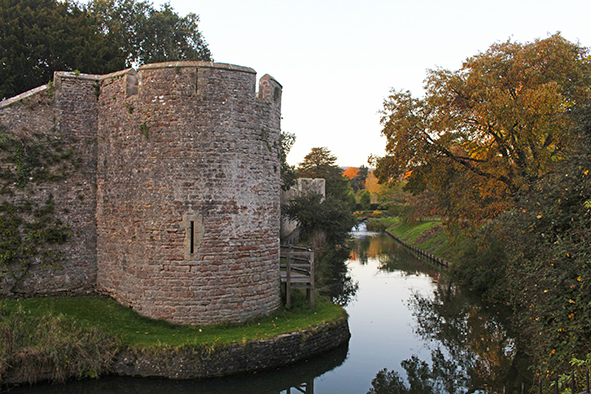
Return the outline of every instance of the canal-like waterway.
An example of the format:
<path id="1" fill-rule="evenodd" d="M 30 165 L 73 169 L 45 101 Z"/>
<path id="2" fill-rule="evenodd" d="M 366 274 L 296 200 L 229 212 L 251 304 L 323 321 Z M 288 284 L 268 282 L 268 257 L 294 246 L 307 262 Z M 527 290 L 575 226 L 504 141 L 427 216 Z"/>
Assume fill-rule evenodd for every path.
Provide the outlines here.
<path id="1" fill-rule="evenodd" d="M 526 378 L 526 366 L 522 365 L 516 343 L 504 326 L 500 311 L 463 293 L 439 270 L 417 258 L 387 235 L 366 232 L 362 229 L 353 232 L 354 239 L 349 260 L 345 263 L 349 270 L 347 275 L 349 294 L 339 299 L 346 304 L 352 336 L 348 345 L 298 364 L 276 370 L 251 375 L 201 381 L 177 381 L 108 377 L 97 380 L 70 382 L 64 385 L 42 385 L 14 390 L 14 393 L 54 393 L 75 394 L 131 393 L 152 394 L 174 393 L 225 394 L 231 393 L 252 394 L 268 393 L 364 394 L 371 390 L 376 394 L 436 393 L 499 392 L 510 392 Z"/>

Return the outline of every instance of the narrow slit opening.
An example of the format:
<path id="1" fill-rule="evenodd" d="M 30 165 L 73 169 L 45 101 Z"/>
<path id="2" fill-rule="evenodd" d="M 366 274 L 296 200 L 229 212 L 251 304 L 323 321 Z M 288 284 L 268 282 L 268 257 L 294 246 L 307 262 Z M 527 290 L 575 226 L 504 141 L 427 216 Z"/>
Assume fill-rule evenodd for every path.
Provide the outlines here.
<path id="1" fill-rule="evenodd" d="M 190 253 L 193 254 L 194 252 L 194 221 L 190 221 Z"/>

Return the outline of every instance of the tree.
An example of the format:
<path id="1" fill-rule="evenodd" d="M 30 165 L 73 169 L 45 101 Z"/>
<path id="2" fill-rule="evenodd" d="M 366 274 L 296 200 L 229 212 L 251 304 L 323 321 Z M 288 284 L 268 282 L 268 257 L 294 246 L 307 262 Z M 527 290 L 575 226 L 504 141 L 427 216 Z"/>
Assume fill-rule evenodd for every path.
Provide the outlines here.
<path id="1" fill-rule="evenodd" d="M 46 83 L 52 79 L 54 71 L 79 70 L 92 73 L 106 73 L 123 68 L 125 58 L 115 42 L 114 34 L 100 31 L 98 21 L 78 7 L 76 3 L 51 0 L 0 0 L 0 98 L 8 98 Z"/>
<path id="2" fill-rule="evenodd" d="M 365 188 L 365 182 L 369 172 L 368 168 L 362 165 L 362 166 L 358 168 L 354 167 L 350 167 L 345 170 L 342 175 L 349 178 L 351 186 L 355 192 Z"/>
<path id="3" fill-rule="evenodd" d="M 328 194 L 325 199 L 319 193 L 309 193 L 298 196 L 282 207 L 282 214 L 297 222 L 300 230 L 300 239 L 303 244 L 312 245 L 315 251 L 315 268 L 316 288 L 323 294 L 331 298 L 333 302 L 344 305 L 350 300 L 357 290 L 357 284 L 353 282 L 345 262 L 349 256 L 349 245 L 350 231 L 357 222 L 345 201 Z"/>
<path id="4" fill-rule="evenodd" d="M 351 179 L 351 185 L 354 191 L 356 191 L 356 192 L 365 188 L 365 184 L 367 176 L 368 176 L 369 169 L 365 166 L 362 165 L 359 169 L 355 177 Z"/>
<path id="5" fill-rule="evenodd" d="M 569 110 L 589 98 L 591 83 L 591 60 L 587 56 L 587 49 L 572 43 L 556 34 L 547 38 L 524 44 L 509 41 L 492 45 L 487 51 L 467 59 L 458 71 L 440 69 L 428 71 L 425 98 L 413 98 L 410 92 L 393 91 L 385 101 L 381 119 L 382 133 L 387 139 L 386 156 L 378 159 L 376 173 L 381 181 L 394 181 L 406 176 L 408 181 L 407 188 L 417 195 L 431 185 L 446 212 L 451 219 L 475 222 L 498 215 L 513 204 L 516 197 L 545 175 L 572 150 L 574 139 L 569 127 L 572 121 Z"/>
<path id="6" fill-rule="evenodd" d="M 301 177 L 314 178 L 324 178 L 326 182 L 326 196 L 330 195 L 347 202 L 350 189 L 349 179 L 342 175 L 342 170 L 335 164 L 337 159 L 327 147 L 314 147 L 311 151 L 298 166 L 297 171 Z"/>
<path id="7" fill-rule="evenodd" d="M 94 0 L 84 9 L 74 2 L 51 0 L 0 0 L 0 98 L 11 97 L 51 81 L 54 71 L 70 71 L 77 70 L 87 73 L 103 74 L 146 63 L 180 60 L 211 60 L 211 53 L 198 28 L 199 17 L 193 13 L 181 18 L 167 3 L 156 11 L 149 2 L 130 0 Z"/>
<path id="8" fill-rule="evenodd" d="M 292 147 L 295 142 L 296 137 L 295 134 L 282 131 L 280 135 L 280 150 L 279 154 L 281 171 L 280 182 L 282 190 L 286 191 L 290 189 L 295 184 L 298 177 L 295 167 L 287 163 L 287 156 Z"/>
<path id="9" fill-rule="evenodd" d="M 160 10 L 154 9 L 151 3 L 146 1 L 126 0 L 92 0 L 88 6 L 88 11 L 101 22 L 102 31 L 112 34 L 117 37 L 117 43 L 124 53 L 127 66 L 138 65 L 157 62 L 181 60 L 212 60 L 208 46 L 198 28 L 199 16 L 193 13 L 180 17 L 168 3 L 163 4 Z"/>
<path id="10" fill-rule="evenodd" d="M 327 147 L 315 147 L 305 156 L 304 161 L 299 164 L 298 171 L 300 175 L 312 178 L 326 177 L 338 172 L 341 176 L 341 170 L 335 165 L 337 158 L 330 151 Z"/>
<path id="11" fill-rule="evenodd" d="M 357 198 L 361 207 L 362 210 L 369 210 L 371 205 L 371 195 L 369 191 L 365 189 L 362 189 L 357 192 Z"/>
<path id="12" fill-rule="evenodd" d="M 502 280 L 507 284 L 510 298 L 517 312 L 515 319 L 523 336 L 530 346 L 537 366 L 543 371 L 548 368 L 569 370 L 572 356 L 582 358 L 591 353 L 591 319 L 589 299 L 589 284 L 591 280 L 591 266 L 589 258 L 589 248 L 591 237 L 591 106 L 574 109 L 579 121 L 574 131 L 578 136 L 577 149 L 568 160 L 560 163 L 557 169 L 534 185 L 530 191 L 521 196 L 515 208 L 499 218 L 501 242 L 508 248 L 510 257 L 506 275 Z"/>
<path id="13" fill-rule="evenodd" d="M 358 168 L 354 167 L 348 167 L 343 173 L 342 175 L 345 176 L 351 180 L 352 179 L 358 174 L 359 170 Z"/>
<path id="14" fill-rule="evenodd" d="M 374 175 L 374 171 L 373 170 L 368 173 L 366 178 L 365 181 L 365 188 L 373 195 L 377 195 L 381 191 L 383 187 L 379 182 L 378 178 Z"/>

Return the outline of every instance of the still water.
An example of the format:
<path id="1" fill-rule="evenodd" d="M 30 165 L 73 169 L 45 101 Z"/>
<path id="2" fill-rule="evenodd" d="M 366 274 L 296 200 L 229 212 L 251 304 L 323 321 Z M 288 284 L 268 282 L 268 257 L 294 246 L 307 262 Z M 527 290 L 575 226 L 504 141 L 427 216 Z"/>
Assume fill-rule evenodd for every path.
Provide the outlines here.
<path id="1" fill-rule="evenodd" d="M 412 388 L 415 393 L 435 393 L 502 392 L 505 386 L 508 392 L 527 377 L 521 364 L 517 345 L 503 325 L 500 311 L 462 294 L 440 271 L 415 257 L 403 247 L 386 235 L 371 233 L 359 229 L 353 232 L 354 239 L 349 260 L 342 262 L 344 273 L 341 279 L 349 283 L 337 287 L 348 289 L 347 294 L 334 297 L 346 306 L 352 336 L 348 344 L 338 349 L 290 367 L 251 375 L 201 381 L 177 381 L 108 377 L 98 380 L 71 382 L 65 385 L 42 385 L 14 390 L 13 393 L 86 393 L 91 394 L 116 393 L 197 393 L 201 394 L 242 393 L 270 393 L 362 394 L 370 392 L 378 394 L 406 394 Z"/>

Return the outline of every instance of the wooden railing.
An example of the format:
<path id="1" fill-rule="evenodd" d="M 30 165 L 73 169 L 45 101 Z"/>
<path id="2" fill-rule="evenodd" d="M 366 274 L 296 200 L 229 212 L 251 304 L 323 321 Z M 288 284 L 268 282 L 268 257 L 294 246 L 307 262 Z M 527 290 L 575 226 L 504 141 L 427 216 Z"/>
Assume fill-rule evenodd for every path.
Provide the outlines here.
<path id="1" fill-rule="evenodd" d="M 290 308 L 291 304 L 292 289 L 297 288 L 306 289 L 311 308 L 314 307 L 314 251 L 308 247 L 301 247 L 289 245 L 282 245 L 280 251 L 280 264 L 281 282 L 286 284 L 286 306 Z"/>
<path id="2" fill-rule="evenodd" d="M 449 262 L 438 257 L 417 247 L 408 244 L 388 231 L 385 231 L 388 235 L 401 244 L 410 250 L 414 253 L 419 257 L 432 262 L 440 266 L 449 267 Z"/>

